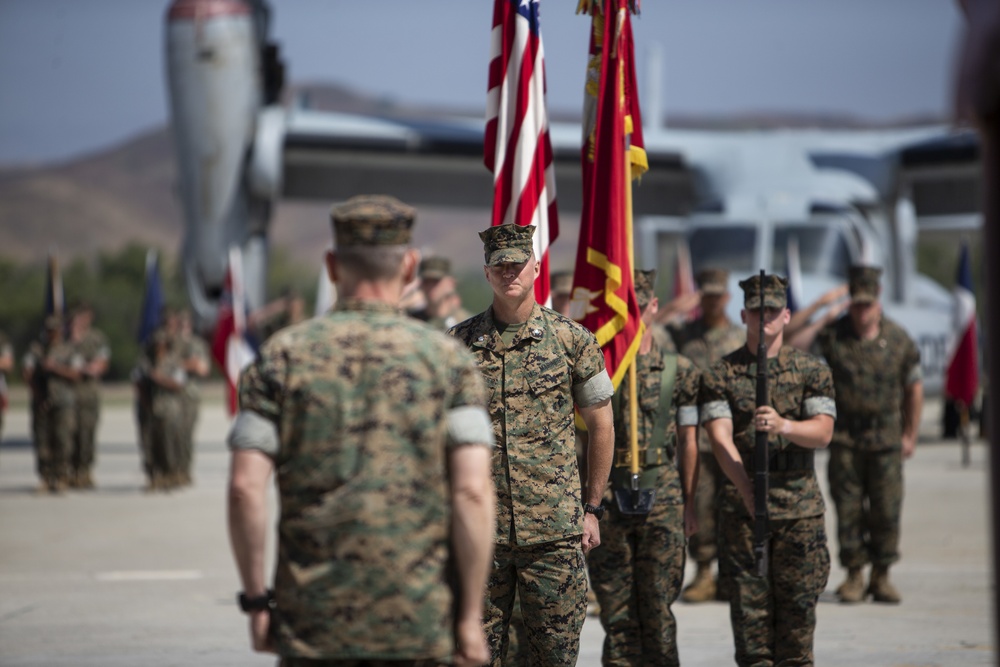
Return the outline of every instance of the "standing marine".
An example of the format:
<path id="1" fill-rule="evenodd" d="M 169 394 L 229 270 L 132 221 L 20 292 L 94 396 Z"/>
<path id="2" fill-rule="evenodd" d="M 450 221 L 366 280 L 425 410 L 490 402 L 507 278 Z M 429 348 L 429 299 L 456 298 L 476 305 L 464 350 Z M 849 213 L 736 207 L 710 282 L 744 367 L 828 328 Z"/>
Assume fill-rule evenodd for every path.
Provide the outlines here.
<path id="1" fill-rule="evenodd" d="M 923 387 L 919 348 L 901 326 L 883 315 L 880 300 L 880 267 L 852 266 L 849 273 L 850 305 L 847 315 L 820 330 L 813 349 L 829 363 L 835 387 L 838 418 L 833 437 L 828 468 L 830 490 L 836 508 L 840 564 L 848 570 L 847 578 L 836 591 L 841 602 L 858 603 L 870 596 L 877 602 L 898 603 L 902 598 L 889 579 L 889 567 L 899 559 L 900 520 L 903 496 L 903 461 L 915 452 L 923 400 Z M 870 562 L 872 570 L 866 587 L 862 570 Z"/>
<path id="2" fill-rule="evenodd" d="M 493 477 L 497 490 L 497 515 L 493 566 L 489 581 L 485 625 L 494 667 L 504 664 L 508 649 L 508 630 L 516 593 L 521 603 L 531 664 L 553 666 L 576 664 L 587 601 L 586 553 L 600 544 L 599 520 L 604 511 L 601 504 L 613 453 L 612 385 L 596 337 L 582 325 L 536 303 L 533 286 L 541 268 L 531 246 L 535 227 L 504 224 L 480 232 L 485 254 L 484 273 L 494 295 L 491 307 L 449 331 L 472 350 L 489 391 L 489 411 L 498 445 L 493 456 Z M 576 459 L 574 405 L 589 431 L 587 496 L 583 497 Z"/>
<path id="3" fill-rule="evenodd" d="M 635 361 L 637 378 L 637 425 L 640 478 L 639 489 L 652 491 L 652 496 L 637 509 L 631 495 L 630 398 L 627 381 L 622 382 L 612 400 L 614 413 L 615 455 L 609 487 L 603 498 L 607 514 L 602 526 L 602 545 L 587 557 L 590 579 L 600 606 L 600 619 L 606 633 L 601 663 L 607 667 L 674 666 L 679 664 L 676 624 L 671 605 L 679 596 L 683 579 L 686 539 L 698 528 L 693 498 L 698 475 L 697 412 L 700 371 L 688 358 L 659 349 L 650 327 L 659 306 L 653 291 L 656 271 L 635 271 L 636 296 L 646 328 Z"/>
<path id="4" fill-rule="evenodd" d="M 75 434 L 70 460 L 69 487 L 84 490 L 94 488 L 92 472 L 96 457 L 96 436 L 100 413 L 100 380 L 108 370 L 110 358 L 110 349 L 106 336 L 92 325 L 93 311 L 89 304 L 77 305 L 70 316 L 70 340 L 82 362 L 79 381 L 75 383 Z"/>
<path id="5" fill-rule="evenodd" d="M 814 665 L 813 641 L 817 601 L 827 582 L 830 565 L 824 522 L 824 502 L 814 466 L 814 450 L 828 446 L 836 415 L 832 376 L 822 359 L 783 344 L 783 330 L 790 317 L 786 304 L 787 282 L 779 276 L 754 276 L 739 283 L 744 292 L 743 320 L 747 327 L 747 344 L 724 357 L 703 375 L 699 407 L 700 419 L 707 430 L 718 462 L 728 480 L 720 492 L 719 559 L 722 576 L 731 582 L 730 613 L 737 665 Z M 770 519 L 767 575 L 757 576 L 754 548 L 754 487 L 751 482 L 756 432 L 768 433 L 770 486 L 766 504 Z M 761 317 L 764 321 L 769 404 L 756 408 L 757 355 Z"/>

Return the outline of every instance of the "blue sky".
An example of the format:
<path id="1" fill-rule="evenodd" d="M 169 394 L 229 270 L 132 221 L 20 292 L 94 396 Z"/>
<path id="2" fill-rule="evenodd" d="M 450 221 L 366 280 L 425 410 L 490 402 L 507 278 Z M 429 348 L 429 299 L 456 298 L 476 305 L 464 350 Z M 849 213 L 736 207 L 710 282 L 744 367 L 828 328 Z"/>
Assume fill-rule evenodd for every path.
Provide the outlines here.
<path id="1" fill-rule="evenodd" d="M 649 51 L 661 51 L 660 104 L 667 113 L 708 114 L 772 111 L 849 113 L 878 122 L 912 114 L 946 114 L 949 108 L 951 68 L 961 15 L 950 0 L 643 0 L 643 13 L 634 22 L 641 83 L 644 87 Z M 163 19 L 170 0 L 0 0 L 0 164 L 49 162 L 104 148 L 167 122 L 163 56 Z M 433 3 L 401 0 L 282 0 L 274 3 L 274 35 L 280 43 L 292 82 L 337 82 L 396 101 L 481 109 L 485 100 L 487 49 L 493 3 L 488 0 L 439 0 Z M 576 0 L 544 0 L 541 9 L 550 109 L 574 112 L 580 109 L 589 20 L 574 14 Z"/>

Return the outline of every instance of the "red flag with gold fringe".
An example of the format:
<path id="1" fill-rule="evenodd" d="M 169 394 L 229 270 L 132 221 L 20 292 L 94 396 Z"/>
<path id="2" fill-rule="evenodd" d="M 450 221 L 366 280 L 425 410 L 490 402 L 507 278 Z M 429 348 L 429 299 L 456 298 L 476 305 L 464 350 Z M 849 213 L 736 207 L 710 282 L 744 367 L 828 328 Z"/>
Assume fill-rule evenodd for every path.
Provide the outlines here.
<path id="1" fill-rule="evenodd" d="M 643 146 L 634 61 L 630 11 L 632 3 L 627 0 L 596 0 L 580 6 L 592 15 L 592 28 L 585 96 L 584 134 L 582 151 L 584 200 L 570 315 L 594 332 L 604 352 L 608 372 L 616 389 L 635 357 L 644 330 L 633 284 L 634 256 L 632 222 L 631 181 L 646 171 L 648 164 Z"/>

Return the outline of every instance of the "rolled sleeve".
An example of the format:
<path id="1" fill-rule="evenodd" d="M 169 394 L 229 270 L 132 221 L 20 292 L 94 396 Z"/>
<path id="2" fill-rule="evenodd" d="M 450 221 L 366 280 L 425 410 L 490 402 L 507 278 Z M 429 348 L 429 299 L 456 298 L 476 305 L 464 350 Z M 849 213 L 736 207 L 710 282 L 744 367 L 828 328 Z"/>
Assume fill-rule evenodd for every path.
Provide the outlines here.
<path id="1" fill-rule="evenodd" d="M 697 426 L 699 423 L 699 411 L 697 406 L 680 406 L 677 412 L 677 424 L 680 426 Z"/>
<path id="2" fill-rule="evenodd" d="M 803 410 L 804 416 L 808 418 L 820 415 L 828 415 L 836 419 L 837 415 L 835 401 L 833 398 L 825 397 L 809 397 L 803 403 Z"/>
<path id="3" fill-rule="evenodd" d="M 489 415 L 484 408 L 477 406 L 463 406 L 449 410 L 446 416 L 448 435 L 448 446 L 452 447 L 469 444 L 484 444 L 491 448 L 495 446 L 494 435 Z"/>
<path id="4" fill-rule="evenodd" d="M 729 402 L 721 400 L 719 401 L 712 401 L 702 404 L 699 411 L 700 420 L 702 424 L 718 419 L 732 419 L 733 417 Z"/>
<path id="5" fill-rule="evenodd" d="M 273 457 L 278 453 L 279 447 L 278 433 L 274 423 L 254 411 L 242 410 L 237 415 L 227 439 L 227 444 L 231 450 L 242 450 L 257 449 Z"/>
<path id="6" fill-rule="evenodd" d="M 584 382 L 574 385 L 572 390 L 575 403 L 580 407 L 586 408 L 609 399 L 614 395 L 614 388 L 606 370 L 602 370 Z"/>

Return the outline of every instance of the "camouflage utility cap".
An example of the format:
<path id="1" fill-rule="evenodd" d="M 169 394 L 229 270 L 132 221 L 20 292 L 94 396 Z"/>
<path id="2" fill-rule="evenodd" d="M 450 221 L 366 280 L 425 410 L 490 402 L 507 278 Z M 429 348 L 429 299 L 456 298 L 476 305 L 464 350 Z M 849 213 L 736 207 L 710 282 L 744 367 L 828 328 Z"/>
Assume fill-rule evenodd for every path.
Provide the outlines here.
<path id="1" fill-rule="evenodd" d="M 701 292 L 705 295 L 719 295 L 727 293 L 728 289 L 728 280 L 729 276 L 728 272 L 722 269 L 708 268 L 697 273 L 696 281 Z"/>
<path id="2" fill-rule="evenodd" d="M 654 295 L 654 289 L 656 277 L 656 270 L 634 270 L 634 284 L 637 301 L 640 309 L 644 309 L 650 302 Z"/>
<path id="3" fill-rule="evenodd" d="M 552 274 L 550 280 L 552 295 L 571 294 L 573 286 L 573 274 L 569 271 L 562 271 Z"/>
<path id="4" fill-rule="evenodd" d="M 849 275 L 849 288 L 851 296 L 853 302 L 864 303 L 876 302 L 879 298 L 880 280 L 882 269 L 878 267 L 855 265 L 850 268 Z"/>
<path id="5" fill-rule="evenodd" d="M 416 216 L 416 211 L 393 197 L 384 195 L 359 195 L 332 209 L 331 216 L 337 247 L 357 246 L 409 245 L 411 236 L 411 229 Z"/>
<path id="6" fill-rule="evenodd" d="M 505 263 L 519 264 L 525 262 L 530 258 L 533 247 L 533 236 L 537 227 L 530 225 L 522 226 L 510 223 L 497 226 L 493 226 L 479 233 L 480 237 L 484 244 L 485 261 L 488 266 L 494 266 Z"/>
<path id="7" fill-rule="evenodd" d="M 769 274 L 764 276 L 763 291 L 764 307 L 783 309 L 787 304 L 787 280 L 780 276 Z M 760 286 L 761 278 L 758 273 L 738 283 L 744 292 L 744 309 L 751 310 L 760 308 Z"/>
<path id="8" fill-rule="evenodd" d="M 421 261 L 419 269 L 419 276 L 423 279 L 440 279 L 450 275 L 451 267 L 450 261 L 446 257 L 434 256 L 425 259 Z"/>

